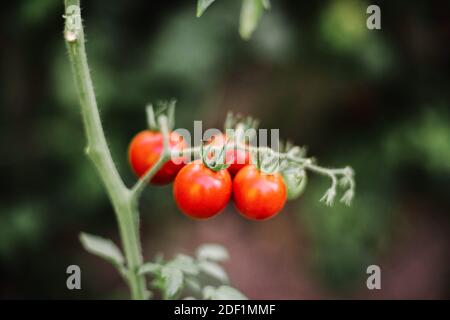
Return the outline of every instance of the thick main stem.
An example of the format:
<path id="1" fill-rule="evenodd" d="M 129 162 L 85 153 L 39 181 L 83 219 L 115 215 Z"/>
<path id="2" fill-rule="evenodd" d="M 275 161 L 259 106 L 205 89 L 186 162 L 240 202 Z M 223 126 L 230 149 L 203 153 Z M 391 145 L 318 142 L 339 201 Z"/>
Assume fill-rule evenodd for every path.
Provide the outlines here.
<path id="1" fill-rule="evenodd" d="M 142 263 L 142 257 L 140 241 L 139 228 L 137 221 L 137 206 L 132 199 L 131 192 L 124 184 L 112 159 L 103 130 L 87 61 L 85 49 L 83 28 L 81 22 L 79 0 L 65 0 L 66 15 L 65 38 L 79 97 L 87 141 L 86 153 L 94 164 L 104 184 L 115 211 L 120 231 L 123 249 L 125 253 L 127 265 L 127 278 L 133 299 L 144 299 L 147 293 L 144 275 L 138 275 L 138 270 Z"/>

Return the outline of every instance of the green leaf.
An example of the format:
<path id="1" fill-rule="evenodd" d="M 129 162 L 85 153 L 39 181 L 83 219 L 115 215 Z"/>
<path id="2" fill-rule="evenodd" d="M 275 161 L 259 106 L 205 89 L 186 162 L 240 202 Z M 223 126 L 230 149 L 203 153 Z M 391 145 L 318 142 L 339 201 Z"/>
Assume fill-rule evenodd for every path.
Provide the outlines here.
<path id="1" fill-rule="evenodd" d="M 103 238 L 98 236 L 92 235 L 85 233 L 80 233 L 80 240 L 84 248 L 89 252 L 93 254 L 101 257 L 107 260 L 116 265 L 123 265 L 124 261 L 124 258 L 120 250 L 111 240 Z"/>
<path id="2" fill-rule="evenodd" d="M 199 279 L 198 279 L 191 277 L 185 277 L 185 284 L 187 288 L 196 293 L 200 293 L 202 290 L 201 285 Z"/>
<path id="3" fill-rule="evenodd" d="M 247 297 L 237 290 L 229 286 L 221 286 L 217 288 L 211 287 L 212 286 L 208 286 L 203 289 L 203 295 L 204 299 L 217 300 L 247 300 Z"/>
<path id="4" fill-rule="evenodd" d="M 156 254 L 153 259 L 154 261 L 154 263 L 158 264 L 162 264 L 164 260 L 164 257 L 162 253 L 160 252 Z"/>
<path id="5" fill-rule="evenodd" d="M 216 288 L 215 288 L 211 286 L 206 286 L 203 290 L 203 298 L 206 299 L 213 300 L 214 295 L 215 297 Z"/>
<path id="6" fill-rule="evenodd" d="M 196 252 L 197 258 L 200 260 L 223 261 L 229 259 L 229 255 L 227 251 L 223 246 L 215 244 L 206 244 L 199 247 Z"/>
<path id="7" fill-rule="evenodd" d="M 218 264 L 214 262 L 208 261 L 200 261 L 199 263 L 199 267 L 202 272 L 211 277 L 218 280 L 223 283 L 227 283 L 228 281 L 228 277 L 226 273 L 222 267 Z"/>
<path id="8" fill-rule="evenodd" d="M 180 254 L 179 254 L 172 260 L 166 264 L 167 267 L 171 267 L 179 270 L 187 274 L 195 275 L 199 273 L 199 268 L 192 257 L 186 255 Z"/>
<path id="9" fill-rule="evenodd" d="M 271 5 L 270 0 L 262 0 L 262 4 L 264 8 L 264 9 L 268 10 L 271 9 Z"/>
<path id="10" fill-rule="evenodd" d="M 183 282 L 183 273 L 178 269 L 177 269 L 170 267 L 163 267 L 161 274 L 161 276 L 164 281 L 164 287 L 165 297 L 170 299 L 174 297 L 180 290 L 182 286 Z"/>
<path id="11" fill-rule="evenodd" d="M 139 274 L 154 273 L 160 270 L 162 266 L 156 263 L 150 263 L 150 262 L 142 265 L 139 269 Z"/>
<path id="12" fill-rule="evenodd" d="M 261 0 L 243 0 L 240 17 L 240 23 L 239 32 L 242 38 L 246 40 L 250 39 L 253 33 L 256 29 L 261 18 L 265 7 L 267 8 L 268 2 Z"/>
<path id="13" fill-rule="evenodd" d="M 196 12 L 197 17 L 200 17 L 204 12 L 215 0 L 198 0 L 197 3 L 197 14 Z"/>
<path id="14" fill-rule="evenodd" d="M 215 293 L 214 300 L 245 300 L 248 298 L 247 297 L 237 290 L 229 286 L 220 286 L 220 287 L 216 289 Z"/>

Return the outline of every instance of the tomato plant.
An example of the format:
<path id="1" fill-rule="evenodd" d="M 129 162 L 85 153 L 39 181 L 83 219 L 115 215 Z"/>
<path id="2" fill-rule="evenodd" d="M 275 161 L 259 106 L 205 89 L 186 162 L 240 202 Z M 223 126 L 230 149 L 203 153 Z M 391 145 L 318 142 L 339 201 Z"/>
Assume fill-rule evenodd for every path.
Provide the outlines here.
<path id="1" fill-rule="evenodd" d="M 87 140 L 86 153 L 95 166 L 112 204 L 117 220 L 124 254 L 111 240 L 82 233 L 80 239 L 85 249 L 111 262 L 117 269 L 129 287 L 133 299 L 146 299 L 151 297 L 146 276 L 151 273 L 154 277 L 153 287 L 162 289 L 165 298 L 175 298 L 185 283 L 186 275 L 193 277 L 202 271 L 226 281 L 226 274 L 213 261 L 225 256 L 222 249 L 215 247 L 199 253 L 197 261 L 185 256 L 178 256 L 170 261 L 144 262 L 141 245 L 138 203 L 142 193 L 150 181 L 156 184 L 169 183 L 175 176 L 174 197 L 181 210 L 191 217 L 208 218 L 220 212 L 228 202 L 233 188 L 235 205 L 247 217 L 260 220 L 272 217 L 282 209 L 286 200 L 286 188 L 281 174 L 290 171 L 310 171 L 330 177 L 331 185 L 321 200 L 330 205 L 334 202 L 339 187 L 346 191 L 340 200 L 349 206 L 354 194 L 355 184 L 351 167 L 331 169 L 318 166 L 312 158 L 307 158 L 300 148 L 285 144 L 282 150 L 276 150 L 263 146 L 248 145 L 239 138 L 216 145 L 187 148 L 173 132 L 174 126 L 174 101 L 169 102 L 164 109 L 154 113 L 152 107 L 147 107 L 150 130 L 141 132 L 131 142 L 129 153 L 130 162 L 139 179 L 132 187 L 126 186 L 114 163 L 104 134 L 87 60 L 79 0 L 65 0 L 65 25 L 64 36 L 78 93 Z M 264 10 L 270 7 L 268 0 L 244 0 L 241 13 L 240 32 L 243 38 L 250 38 Z M 226 286 L 216 288 L 206 287 L 202 298 L 243 298 L 239 292 Z M 256 129 L 256 122 L 250 118 L 243 120 L 238 117 L 227 117 L 224 129 Z M 200 155 L 200 159 L 184 166 L 174 161 L 189 155 Z M 198 16 L 214 1 L 200 1 L 198 8 Z M 233 163 L 244 153 L 244 163 Z M 236 175 L 232 183 L 227 167 Z M 191 285 L 199 279 L 190 279 Z"/>
<path id="2" fill-rule="evenodd" d="M 254 165 L 248 165 L 238 172 L 233 181 L 233 196 L 236 207 L 242 215 L 250 219 L 261 220 L 267 219 L 273 217 L 281 211 L 286 201 L 286 188 L 282 176 L 278 173 L 269 174 L 262 172 Z"/>
<path id="3" fill-rule="evenodd" d="M 223 169 L 215 171 L 205 166 L 202 162 L 197 160 L 185 166 L 178 174 L 174 182 L 173 191 L 175 201 L 182 212 L 191 217 L 200 219 L 209 218 L 215 215 L 225 208 L 230 198 L 232 187 L 232 183 L 230 175 L 227 170 Z"/>

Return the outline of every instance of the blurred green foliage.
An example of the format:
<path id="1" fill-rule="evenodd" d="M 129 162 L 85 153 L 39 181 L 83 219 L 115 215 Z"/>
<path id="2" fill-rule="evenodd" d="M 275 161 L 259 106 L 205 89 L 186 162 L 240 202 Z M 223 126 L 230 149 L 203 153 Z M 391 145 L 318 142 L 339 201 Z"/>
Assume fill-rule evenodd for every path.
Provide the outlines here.
<path id="1" fill-rule="evenodd" d="M 373 138 L 369 145 L 356 142 L 342 150 L 342 154 L 351 155 L 350 161 L 357 175 L 357 194 L 351 208 L 338 204 L 331 208 L 325 207 L 316 201 L 327 188 L 326 182 L 322 181 L 310 185 L 306 196 L 306 203 L 300 209 L 300 221 L 306 223 L 308 231 L 315 245 L 312 251 L 313 261 L 312 268 L 324 281 L 329 287 L 346 292 L 366 279 L 365 269 L 379 258 L 388 248 L 390 238 L 396 231 L 396 225 L 399 220 L 395 215 L 402 197 L 401 192 L 412 192 L 432 201 L 438 199 L 438 206 L 448 206 L 447 198 L 449 177 L 450 149 L 450 128 L 448 111 L 441 108 L 434 108 L 423 112 L 387 130 L 377 138 Z M 402 185 L 409 183 L 401 181 L 402 170 L 408 170 L 408 174 L 412 182 L 410 186 Z M 349 158 L 332 156 L 333 162 L 344 161 Z M 427 182 L 421 176 L 421 172 L 427 176 Z"/>
<path id="2" fill-rule="evenodd" d="M 321 13 L 320 22 L 320 32 L 323 39 L 323 43 L 324 47 L 333 50 L 336 54 L 351 57 L 354 62 L 359 62 L 364 70 L 374 76 L 381 76 L 385 75 L 392 63 L 392 57 L 386 43 L 378 36 L 379 32 L 367 29 L 366 24 L 367 15 L 366 8 L 371 4 L 367 1 L 355 0 L 342 0 L 340 1 L 330 1 Z"/>

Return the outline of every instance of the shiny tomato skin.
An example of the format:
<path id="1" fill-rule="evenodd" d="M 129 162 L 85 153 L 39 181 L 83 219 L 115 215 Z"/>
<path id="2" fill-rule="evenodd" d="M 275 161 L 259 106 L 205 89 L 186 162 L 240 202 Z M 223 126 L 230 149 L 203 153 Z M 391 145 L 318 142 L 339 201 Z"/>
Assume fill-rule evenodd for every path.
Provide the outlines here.
<path id="1" fill-rule="evenodd" d="M 128 155 L 131 166 L 135 174 L 140 177 L 157 162 L 163 150 L 163 136 L 160 132 L 145 130 L 137 134 L 132 140 L 129 147 Z M 153 184 L 163 185 L 172 182 L 179 171 L 184 165 L 184 163 L 180 157 L 175 164 L 172 160 L 164 164 L 162 168 L 154 175 L 150 182 Z M 180 150 L 186 147 L 185 143 L 177 133 L 173 132 L 170 135 L 170 146 L 172 150 Z"/>
<path id="2" fill-rule="evenodd" d="M 173 187 L 173 192 L 175 201 L 180 210 L 189 217 L 200 219 L 204 219 L 209 218 L 217 214 L 225 208 L 231 196 L 232 186 L 232 181 L 230 175 L 227 170 L 214 171 L 206 167 L 201 161 L 198 160 L 188 164 L 183 168 L 179 172 L 175 179 Z"/>
<path id="3" fill-rule="evenodd" d="M 282 176 L 278 173 L 270 174 L 266 174 L 258 170 L 256 166 L 252 165 L 248 165 L 240 170 L 234 178 L 233 183 L 233 196 L 235 205 L 241 214 L 249 219 L 260 220 L 268 219 L 273 217 L 281 211 L 286 201 L 286 188 Z"/>
<path id="4" fill-rule="evenodd" d="M 250 153 L 243 150 L 237 149 L 230 149 L 232 150 L 227 150 L 226 157 L 226 163 L 231 165 L 227 168 L 232 177 L 233 177 L 243 168 L 249 164 L 250 164 Z"/>

